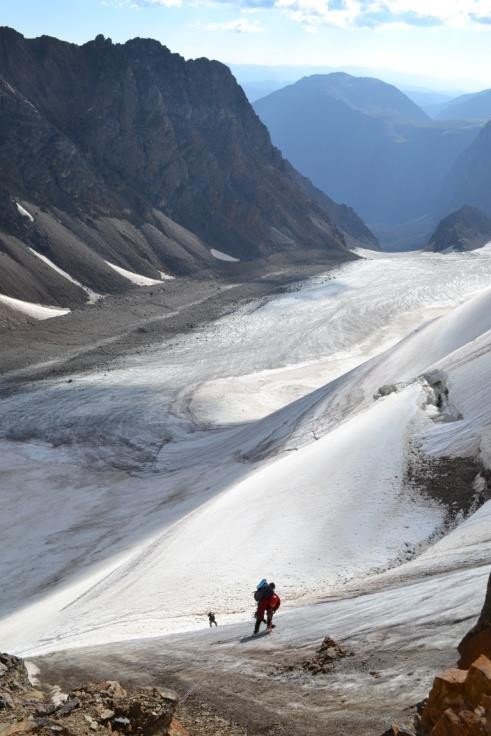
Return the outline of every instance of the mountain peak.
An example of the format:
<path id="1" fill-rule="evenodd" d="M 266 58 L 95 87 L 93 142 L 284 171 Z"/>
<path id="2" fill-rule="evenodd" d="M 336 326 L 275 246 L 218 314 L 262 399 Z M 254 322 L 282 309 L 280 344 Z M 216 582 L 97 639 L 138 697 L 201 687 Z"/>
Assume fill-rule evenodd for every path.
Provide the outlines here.
<path id="1" fill-rule="evenodd" d="M 48 38 L 28 40 L 19 35 L 16 43 L 0 44 L 0 70 L 5 83 L 1 88 L 0 167 L 8 173 L 0 185 L 0 251 L 7 254 L 11 273 L 8 279 L 0 274 L 0 290 L 14 298 L 48 299 L 45 291 L 32 287 L 39 275 L 39 259 L 30 257 L 29 248 L 41 253 L 73 278 L 99 293 L 120 289 L 124 280 L 107 263 L 158 280 L 160 271 L 177 275 L 207 270 L 221 273 L 225 267 L 212 253 L 222 251 L 234 263 L 274 258 L 345 260 L 353 257 L 348 251 L 344 234 L 352 233 L 356 241 L 374 238 L 353 213 L 349 215 L 331 200 L 315 193 L 288 168 L 227 66 L 204 59 L 188 62 L 153 39 L 136 38 L 117 45 L 101 34 L 83 47 Z"/>

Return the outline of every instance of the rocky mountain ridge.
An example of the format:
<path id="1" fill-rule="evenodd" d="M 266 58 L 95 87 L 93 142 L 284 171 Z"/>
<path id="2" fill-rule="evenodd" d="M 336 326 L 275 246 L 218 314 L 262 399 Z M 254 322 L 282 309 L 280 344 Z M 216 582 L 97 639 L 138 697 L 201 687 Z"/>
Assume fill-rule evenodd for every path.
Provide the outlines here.
<path id="1" fill-rule="evenodd" d="M 334 74 L 310 76 L 254 102 L 254 107 L 270 131 L 273 142 L 300 172 L 311 179 L 315 186 L 353 207 L 382 236 L 382 227 L 408 224 L 430 215 L 441 216 L 449 210 L 439 204 L 439 190 L 449 170 L 459 156 L 474 140 L 480 129 L 479 123 L 437 122 L 432 120 L 406 96 L 394 87 L 378 80 Z"/>
<path id="2" fill-rule="evenodd" d="M 0 292 L 10 297 L 70 306 L 87 300 L 87 288 L 99 293 L 113 293 L 132 285 L 113 265 L 159 281 L 163 272 L 174 275 L 204 272 L 241 274 L 235 263 L 295 253 L 295 257 L 342 260 L 350 257 L 345 239 L 373 243 L 375 239 L 353 212 L 347 220 L 346 210 L 328 199 L 312 195 L 311 187 L 304 185 L 277 151 L 227 66 L 205 59 L 187 61 L 155 41 L 136 38 L 120 46 L 101 36 L 81 47 L 49 37 L 27 39 L 12 29 L 0 28 L 0 167 L 4 175 L 0 187 Z M 42 263 L 35 254 L 41 254 L 50 261 Z"/>
<path id="3" fill-rule="evenodd" d="M 459 250 L 472 250 L 480 247 L 491 241 L 491 219 L 476 207 L 465 205 L 457 211 L 450 214 L 441 221 L 429 241 L 428 249 L 434 251 Z"/>

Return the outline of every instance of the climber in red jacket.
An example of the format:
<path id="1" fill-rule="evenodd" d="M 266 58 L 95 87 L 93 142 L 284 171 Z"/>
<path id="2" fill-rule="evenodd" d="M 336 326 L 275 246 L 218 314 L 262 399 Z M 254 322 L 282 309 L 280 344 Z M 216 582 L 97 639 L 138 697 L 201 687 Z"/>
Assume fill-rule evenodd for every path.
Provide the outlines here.
<path id="1" fill-rule="evenodd" d="M 259 603 L 255 615 L 256 619 L 254 631 L 254 634 L 259 634 L 260 624 L 265 622 L 267 625 L 267 630 L 271 632 L 274 627 L 272 621 L 274 613 L 279 609 L 281 602 L 280 598 L 275 591 L 275 583 L 267 583 L 264 579 L 259 585 L 254 595 L 255 600 Z M 266 622 L 263 620 L 266 613 Z"/>

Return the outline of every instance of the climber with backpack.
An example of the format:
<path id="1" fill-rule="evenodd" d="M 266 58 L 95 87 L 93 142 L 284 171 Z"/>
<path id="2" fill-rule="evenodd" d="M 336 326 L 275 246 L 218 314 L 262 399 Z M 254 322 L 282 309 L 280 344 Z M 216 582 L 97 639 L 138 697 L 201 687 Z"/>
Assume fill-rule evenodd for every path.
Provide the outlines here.
<path id="1" fill-rule="evenodd" d="M 267 633 L 271 632 L 274 627 L 272 621 L 274 613 L 279 609 L 281 602 L 280 598 L 275 590 L 275 583 L 268 583 L 266 579 L 262 579 L 259 583 L 254 594 L 254 598 L 258 605 L 255 614 L 256 620 L 254 630 L 254 635 L 259 633 L 261 623 L 267 623 Z M 263 619 L 266 613 L 266 621 Z"/>

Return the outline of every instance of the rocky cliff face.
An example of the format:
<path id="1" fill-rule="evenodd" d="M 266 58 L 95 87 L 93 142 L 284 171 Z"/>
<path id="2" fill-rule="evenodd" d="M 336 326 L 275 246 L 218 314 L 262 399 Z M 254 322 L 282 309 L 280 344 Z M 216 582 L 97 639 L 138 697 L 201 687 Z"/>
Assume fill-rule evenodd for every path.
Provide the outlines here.
<path id="1" fill-rule="evenodd" d="M 427 701 L 417 722 L 417 736 L 487 736 L 491 731 L 491 661 L 483 654 L 471 664 L 468 670 L 450 669 L 439 675 L 435 679 Z"/>
<path id="2" fill-rule="evenodd" d="M 484 604 L 479 618 L 476 624 L 466 635 L 460 643 L 458 647 L 460 656 L 459 665 L 460 668 L 468 668 L 475 659 L 484 654 L 491 661 L 491 575 L 490 573 Z"/>
<path id="3" fill-rule="evenodd" d="M 355 239 L 373 238 L 353 212 L 350 225 L 344 210 L 330 200 L 316 200 L 274 148 L 266 131 L 226 66 L 206 59 L 186 61 L 155 41 L 136 39 L 119 46 L 101 36 L 81 47 L 46 37 L 28 40 L 9 28 L 0 29 L 0 167 L 3 173 L 0 194 L 0 251 L 6 276 L 0 278 L 0 291 L 11 296 L 61 303 L 85 301 L 84 290 L 52 270 L 40 272 L 39 259 L 25 247 L 29 246 L 86 286 L 102 293 L 121 290 L 128 282 L 105 261 L 159 280 L 161 269 L 174 274 L 231 268 L 209 254 L 212 247 L 243 261 L 294 252 L 307 257 L 314 252 L 327 260 L 348 258 L 343 231 L 352 229 Z"/>
<path id="4" fill-rule="evenodd" d="M 457 668 L 450 668 L 437 675 L 427 698 L 417 705 L 418 711 L 414 719 L 415 731 L 411 728 L 405 729 L 394 723 L 382 736 L 489 736 L 491 732 L 491 575 L 489 576 L 484 604 L 479 618 L 475 626 L 470 630 L 459 644 L 458 649 L 461 656 Z"/>
<path id="5" fill-rule="evenodd" d="M 446 217 L 439 223 L 428 244 L 428 249 L 434 251 L 444 251 L 448 249 L 457 250 L 470 250 L 478 248 L 491 241 L 491 219 L 477 208 L 466 205 Z"/>

